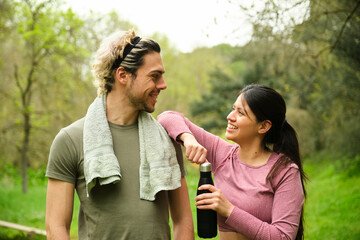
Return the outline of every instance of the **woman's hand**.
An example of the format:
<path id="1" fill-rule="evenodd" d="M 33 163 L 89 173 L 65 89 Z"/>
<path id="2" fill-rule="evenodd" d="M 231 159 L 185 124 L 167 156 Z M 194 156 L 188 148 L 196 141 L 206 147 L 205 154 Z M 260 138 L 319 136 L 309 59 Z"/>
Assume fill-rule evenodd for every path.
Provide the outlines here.
<path id="1" fill-rule="evenodd" d="M 199 144 L 193 135 L 188 133 L 184 133 L 179 136 L 180 141 L 181 140 L 182 140 L 186 149 L 185 156 L 186 154 L 187 159 L 194 163 L 200 164 L 206 162 L 206 159 L 207 151 L 203 146 Z"/>
<path id="2" fill-rule="evenodd" d="M 195 203 L 198 209 L 210 209 L 215 211 L 226 218 L 229 217 L 234 207 L 226 198 L 222 193 L 221 190 L 212 185 L 211 185 L 206 184 L 199 187 L 198 190 L 208 190 L 212 193 L 204 193 L 199 195 L 195 198 L 196 202 L 197 203 Z"/>

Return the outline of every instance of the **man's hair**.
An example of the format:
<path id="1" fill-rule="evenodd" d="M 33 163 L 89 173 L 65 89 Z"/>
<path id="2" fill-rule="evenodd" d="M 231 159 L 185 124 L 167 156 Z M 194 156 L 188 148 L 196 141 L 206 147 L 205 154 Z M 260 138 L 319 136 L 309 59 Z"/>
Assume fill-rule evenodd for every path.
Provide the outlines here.
<path id="1" fill-rule="evenodd" d="M 129 44 L 135 45 L 131 42 L 136 36 L 134 30 L 130 30 L 126 32 L 117 32 L 105 39 L 101 44 L 97 52 L 93 66 L 93 70 L 92 71 L 95 77 L 94 83 L 97 88 L 98 97 L 111 91 L 114 83 L 114 74 L 119 67 L 123 67 L 128 72 L 136 79 L 137 69 L 144 64 L 144 56 L 149 53 L 155 52 L 160 53 L 161 50 L 159 44 L 153 40 L 149 39 L 141 39 L 124 58 L 123 56 L 125 47 Z M 121 62 L 118 66 L 118 62 Z"/>

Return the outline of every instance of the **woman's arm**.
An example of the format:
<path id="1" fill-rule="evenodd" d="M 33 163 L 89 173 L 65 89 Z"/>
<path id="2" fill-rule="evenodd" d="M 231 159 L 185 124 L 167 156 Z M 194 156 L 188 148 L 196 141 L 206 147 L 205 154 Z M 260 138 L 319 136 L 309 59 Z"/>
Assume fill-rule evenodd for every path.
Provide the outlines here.
<path id="1" fill-rule="evenodd" d="M 213 165 L 212 167 L 214 168 L 216 164 L 215 160 L 218 161 L 224 158 L 228 154 L 230 150 L 233 145 L 210 133 L 201 128 L 194 124 L 188 119 L 181 114 L 177 112 L 173 111 L 166 111 L 159 115 L 158 118 L 159 123 L 165 128 L 168 133 L 170 137 L 179 142 L 183 143 L 186 148 L 186 156 L 189 157 L 195 156 L 196 162 L 202 162 L 206 155 L 206 159 Z M 192 139 L 191 134 L 193 137 Z M 198 157 L 197 159 L 196 154 Z"/>
<path id="2" fill-rule="evenodd" d="M 178 139 L 182 141 L 186 150 L 185 154 L 188 160 L 189 160 L 194 163 L 200 164 L 205 162 L 207 159 L 206 160 L 207 155 L 207 151 L 206 148 L 199 144 L 193 135 L 189 133 L 183 133 L 179 135 Z"/>

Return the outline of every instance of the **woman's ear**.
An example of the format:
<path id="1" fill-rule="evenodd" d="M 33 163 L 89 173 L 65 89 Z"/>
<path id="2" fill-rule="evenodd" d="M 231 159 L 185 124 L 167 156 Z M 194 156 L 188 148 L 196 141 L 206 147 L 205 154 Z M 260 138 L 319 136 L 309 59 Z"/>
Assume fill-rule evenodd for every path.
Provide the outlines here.
<path id="1" fill-rule="evenodd" d="M 116 70 L 115 75 L 115 79 L 117 82 L 118 80 L 120 84 L 126 84 L 127 82 L 127 73 L 123 67 L 120 67 Z"/>
<path id="2" fill-rule="evenodd" d="M 269 120 L 264 120 L 262 123 L 261 121 L 258 131 L 260 134 L 264 134 L 268 132 L 271 129 L 272 125 L 271 121 Z"/>

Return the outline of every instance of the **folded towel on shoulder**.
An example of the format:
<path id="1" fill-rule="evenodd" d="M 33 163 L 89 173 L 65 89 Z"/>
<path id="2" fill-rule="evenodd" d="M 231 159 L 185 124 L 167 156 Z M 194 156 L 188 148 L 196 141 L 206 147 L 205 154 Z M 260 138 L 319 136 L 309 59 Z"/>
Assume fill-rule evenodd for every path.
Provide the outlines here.
<path id="1" fill-rule="evenodd" d="M 156 193 L 163 190 L 172 190 L 181 186 L 181 174 L 179 165 L 177 161 L 176 154 L 172 141 L 163 127 L 152 117 L 150 113 L 139 111 L 138 121 L 140 148 L 140 198 L 151 201 L 155 200 Z M 101 185 L 115 183 L 121 180 L 121 170 L 119 162 L 114 153 L 112 137 L 106 115 L 106 94 L 101 97 L 97 97 L 90 106 L 85 117 L 83 140 L 84 146 L 84 172 L 86 183 L 86 189 L 88 196 L 92 188 L 98 183 Z"/>

